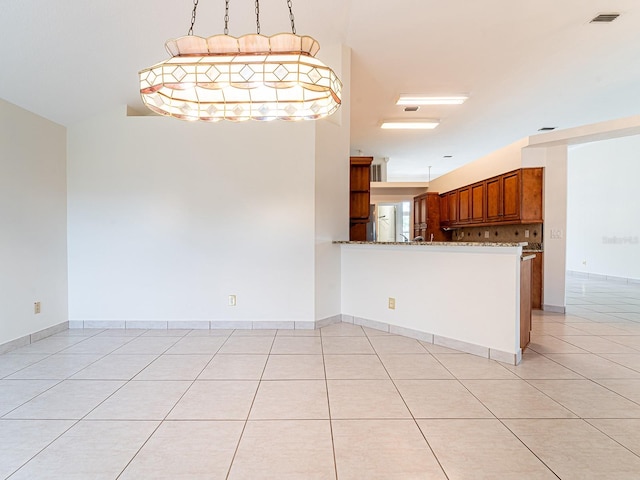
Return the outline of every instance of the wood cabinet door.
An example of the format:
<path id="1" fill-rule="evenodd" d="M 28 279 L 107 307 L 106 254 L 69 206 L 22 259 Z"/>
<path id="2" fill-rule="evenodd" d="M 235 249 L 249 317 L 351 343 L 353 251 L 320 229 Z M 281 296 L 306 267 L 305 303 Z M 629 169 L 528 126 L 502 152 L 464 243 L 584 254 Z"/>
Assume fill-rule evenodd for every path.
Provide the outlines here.
<path id="1" fill-rule="evenodd" d="M 452 191 L 447 194 L 448 203 L 449 225 L 458 224 L 458 191 Z"/>
<path id="2" fill-rule="evenodd" d="M 489 179 L 485 183 L 486 197 L 486 214 L 485 221 L 499 221 L 501 217 L 501 177 L 496 177 Z"/>
<path id="3" fill-rule="evenodd" d="M 448 195 L 440 195 L 439 198 L 440 215 L 440 219 L 441 225 L 447 226 L 449 223 Z"/>
<path id="4" fill-rule="evenodd" d="M 368 192 L 350 192 L 350 220 L 368 220 L 370 214 L 369 207 L 370 197 Z"/>
<path id="5" fill-rule="evenodd" d="M 518 220 L 520 217 L 520 170 L 509 173 L 502 176 L 502 220 Z"/>
<path id="6" fill-rule="evenodd" d="M 420 202 L 419 197 L 415 197 L 413 203 L 413 226 L 414 230 L 419 228 L 420 220 Z M 416 236 L 418 235 L 413 235 Z"/>
<path id="7" fill-rule="evenodd" d="M 420 201 L 420 217 L 419 217 L 422 228 L 426 228 L 426 225 L 428 221 L 428 207 L 427 196 L 425 196 L 427 195 L 421 196 Z"/>
<path id="8" fill-rule="evenodd" d="M 470 211 L 471 203 L 471 188 L 466 188 L 458 190 L 458 223 L 468 223 L 471 218 L 471 209 Z"/>
<path id="9" fill-rule="evenodd" d="M 480 223 L 484 221 L 484 206 L 485 198 L 484 194 L 485 186 L 484 182 L 470 186 L 471 193 L 470 194 L 471 208 L 470 206 L 471 214 L 471 223 Z"/>

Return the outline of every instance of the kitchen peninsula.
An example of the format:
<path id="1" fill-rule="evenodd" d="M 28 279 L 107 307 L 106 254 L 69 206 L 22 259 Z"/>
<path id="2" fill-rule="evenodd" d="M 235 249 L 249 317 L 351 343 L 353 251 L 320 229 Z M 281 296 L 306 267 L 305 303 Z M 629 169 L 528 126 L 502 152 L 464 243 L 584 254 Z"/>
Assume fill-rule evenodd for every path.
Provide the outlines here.
<path id="1" fill-rule="evenodd" d="M 511 364 L 517 364 L 521 361 L 522 349 L 528 342 L 528 332 L 530 328 L 530 309 L 526 308 L 530 298 L 530 276 L 520 274 L 530 267 L 522 262 L 529 262 L 535 255 L 523 255 L 522 248 L 526 243 L 436 242 L 409 242 L 387 243 L 352 241 L 336 241 L 341 247 L 342 308 L 343 320 L 411 337 Z M 521 343 L 521 329 L 524 335 Z"/>

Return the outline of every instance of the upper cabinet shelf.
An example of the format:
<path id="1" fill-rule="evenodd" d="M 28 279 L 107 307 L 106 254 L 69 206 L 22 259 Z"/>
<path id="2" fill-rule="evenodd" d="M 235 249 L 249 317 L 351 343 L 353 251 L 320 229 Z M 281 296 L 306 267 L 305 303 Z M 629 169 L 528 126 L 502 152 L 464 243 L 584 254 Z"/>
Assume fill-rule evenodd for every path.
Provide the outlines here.
<path id="1" fill-rule="evenodd" d="M 455 228 L 464 226 L 505 225 L 512 224 L 543 223 L 543 167 L 520 169 L 490 178 L 458 189 L 440 194 L 440 218 L 442 227 Z"/>

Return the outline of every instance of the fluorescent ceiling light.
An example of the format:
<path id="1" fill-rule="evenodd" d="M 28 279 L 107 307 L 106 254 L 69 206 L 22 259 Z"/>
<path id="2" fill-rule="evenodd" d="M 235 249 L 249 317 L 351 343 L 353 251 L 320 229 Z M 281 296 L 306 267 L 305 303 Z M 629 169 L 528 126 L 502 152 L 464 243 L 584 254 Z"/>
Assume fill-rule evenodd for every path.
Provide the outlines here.
<path id="1" fill-rule="evenodd" d="M 382 122 L 381 128 L 386 129 L 432 129 L 436 128 L 440 124 L 439 120 L 429 119 L 423 119 L 421 120 L 413 120 L 409 121 L 405 120 L 387 120 Z"/>
<path id="2" fill-rule="evenodd" d="M 468 96 L 464 95 L 450 96 L 433 96 L 409 94 L 401 94 L 395 105 L 458 105 L 463 103 L 467 100 Z"/>

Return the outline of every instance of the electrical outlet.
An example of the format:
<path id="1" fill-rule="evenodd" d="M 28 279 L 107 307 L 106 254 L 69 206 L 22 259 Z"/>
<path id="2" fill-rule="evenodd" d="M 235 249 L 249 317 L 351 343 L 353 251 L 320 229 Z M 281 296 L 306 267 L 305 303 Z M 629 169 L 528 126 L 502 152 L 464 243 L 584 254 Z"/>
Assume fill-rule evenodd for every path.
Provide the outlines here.
<path id="1" fill-rule="evenodd" d="M 490 231 L 485 231 L 484 234 L 484 238 L 488 239 L 490 235 L 489 232 Z"/>
<path id="2" fill-rule="evenodd" d="M 228 306 L 236 306 L 237 304 L 237 300 L 236 295 L 229 295 L 228 298 Z"/>
<path id="3" fill-rule="evenodd" d="M 388 300 L 388 308 L 391 309 L 395 309 L 396 305 L 396 299 L 392 297 L 389 297 Z"/>
<path id="4" fill-rule="evenodd" d="M 38 302 L 34 302 L 34 314 L 40 314 L 41 312 L 41 303 L 39 300 Z"/>
<path id="5" fill-rule="evenodd" d="M 529 230 L 525 230 L 524 236 L 526 237 L 524 238 L 529 238 L 530 236 L 530 232 Z"/>

